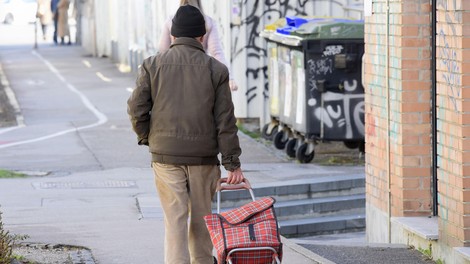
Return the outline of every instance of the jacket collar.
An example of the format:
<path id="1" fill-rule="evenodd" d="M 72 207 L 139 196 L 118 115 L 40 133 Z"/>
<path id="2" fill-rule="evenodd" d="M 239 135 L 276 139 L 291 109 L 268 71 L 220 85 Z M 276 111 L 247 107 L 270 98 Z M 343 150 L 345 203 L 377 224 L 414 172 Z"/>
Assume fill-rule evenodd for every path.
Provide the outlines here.
<path id="1" fill-rule="evenodd" d="M 186 45 L 191 46 L 195 48 L 199 49 L 204 52 L 205 52 L 203 47 L 201 43 L 197 40 L 195 38 L 183 37 L 178 37 L 180 38 L 176 38 L 174 42 L 170 45 L 170 49 L 171 48 L 178 45 Z"/>

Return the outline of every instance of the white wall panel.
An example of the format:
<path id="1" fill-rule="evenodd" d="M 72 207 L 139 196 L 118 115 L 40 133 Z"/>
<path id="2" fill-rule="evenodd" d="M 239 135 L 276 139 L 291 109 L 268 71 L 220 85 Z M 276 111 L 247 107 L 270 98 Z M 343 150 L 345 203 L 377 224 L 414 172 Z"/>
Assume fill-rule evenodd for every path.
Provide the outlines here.
<path id="1" fill-rule="evenodd" d="M 94 2 L 95 18 L 96 42 L 95 47 L 96 45 L 96 56 L 111 56 L 111 41 L 110 26 L 111 18 L 112 14 L 110 12 L 110 8 L 111 0 L 98 0 Z"/>

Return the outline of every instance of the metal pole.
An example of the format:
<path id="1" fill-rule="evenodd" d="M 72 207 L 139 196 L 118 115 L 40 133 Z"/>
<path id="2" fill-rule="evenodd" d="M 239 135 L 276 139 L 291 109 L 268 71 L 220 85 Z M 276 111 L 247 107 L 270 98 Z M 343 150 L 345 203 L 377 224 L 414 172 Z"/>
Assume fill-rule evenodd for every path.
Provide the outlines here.
<path id="1" fill-rule="evenodd" d="M 437 177 L 438 172 L 437 157 L 438 157 L 437 148 L 437 107 L 437 47 L 437 0 L 432 0 L 432 26 L 431 24 L 432 32 L 431 40 L 432 56 L 432 67 L 431 71 L 432 89 L 432 116 L 431 120 L 432 124 L 432 188 L 431 186 L 432 194 L 433 206 L 432 211 L 434 217 L 438 215 L 438 175 Z"/>

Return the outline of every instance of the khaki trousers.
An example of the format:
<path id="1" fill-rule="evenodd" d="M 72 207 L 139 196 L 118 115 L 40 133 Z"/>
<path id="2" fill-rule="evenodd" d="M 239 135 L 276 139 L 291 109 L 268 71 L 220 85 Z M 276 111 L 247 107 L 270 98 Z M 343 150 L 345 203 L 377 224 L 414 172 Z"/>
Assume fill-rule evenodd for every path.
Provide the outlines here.
<path id="1" fill-rule="evenodd" d="M 159 196 L 164 213 L 165 231 L 165 241 L 164 246 L 165 260 L 165 264 L 213 264 L 212 250 L 213 248 L 209 233 L 202 217 L 212 212 L 211 205 L 212 199 L 215 193 L 217 181 L 220 177 L 221 173 L 219 166 L 215 165 L 191 166 L 181 166 L 164 164 L 153 162 L 152 165 L 155 177 L 156 185 Z"/>

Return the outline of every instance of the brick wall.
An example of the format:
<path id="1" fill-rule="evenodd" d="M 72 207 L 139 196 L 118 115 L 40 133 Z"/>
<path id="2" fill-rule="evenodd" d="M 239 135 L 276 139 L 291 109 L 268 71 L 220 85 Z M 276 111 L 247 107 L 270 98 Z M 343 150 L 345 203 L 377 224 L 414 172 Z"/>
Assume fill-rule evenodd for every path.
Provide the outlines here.
<path id="1" fill-rule="evenodd" d="M 387 60 L 387 30 L 386 19 L 387 1 L 373 1 L 373 16 L 366 18 L 365 53 L 365 69 L 366 131 L 366 167 L 367 197 L 368 203 L 388 214 L 389 191 L 390 186 L 391 216 L 408 216 L 431 215 L 432 196 L 430 191 L 431 181 L 431 143 L 430 139 L 431 129 L 430 118 L 431 100 L 431 72 L 430 5 L 429 0 L 390 0 L 388 50 L 390 56 Z"/>
<path id="2" fill-rule="evenodd" d="M 470 142 L 468 138 L 470 134 L 469 126 L 470 122 L 470 110 L 469 91 L 470 79 L 468 75 L 470 68 L 469 62 L 470 56 L 468 49 L 470 45 L 469 39 L 470 29 L 470 0 L 458 0 L 456 1 L 438 1 L 437 48 L 437 86 L 438 151 L 439 229 L 439 239 L 451 246 L 470 246 L 470 217 L 466 216 L 470 213 L 470 191 L 465 188 L 470 188 L 470 172 L 469 168 L 470 156 Z"/>
<path id="3" fill-rule="evenodd" d="M 387 160 L 387 148 L 386 97 L 386 92 L 385 88 L 386 80 L 386 46 L 385 1 L 374 3 L 373 8 L 374 15 L 370 17 L 366 17 L 365 30 L 365 54 L 363 64 L 363 72 L 364 76 L 363 80 L 365 92 L 365 119 L 366 161 L 365 165 L 366 169 L 366 186 L 367 202 L 384 212 L 387 212 L 388 189 Z"/>

